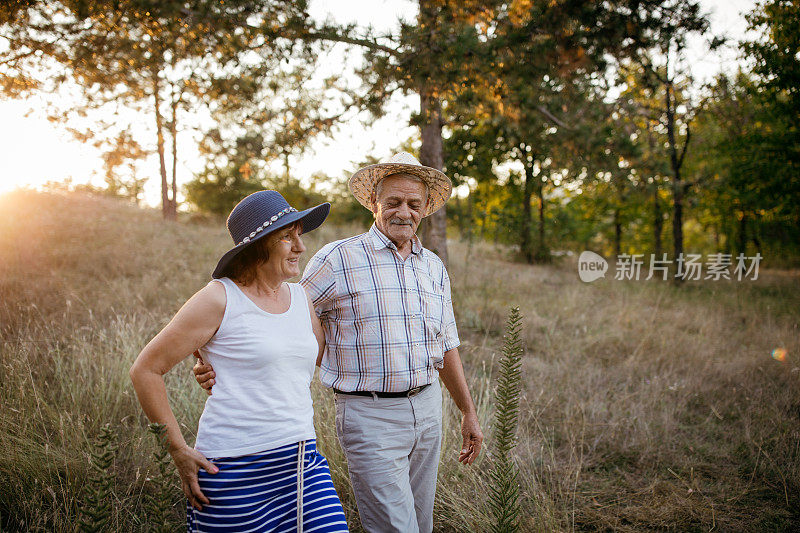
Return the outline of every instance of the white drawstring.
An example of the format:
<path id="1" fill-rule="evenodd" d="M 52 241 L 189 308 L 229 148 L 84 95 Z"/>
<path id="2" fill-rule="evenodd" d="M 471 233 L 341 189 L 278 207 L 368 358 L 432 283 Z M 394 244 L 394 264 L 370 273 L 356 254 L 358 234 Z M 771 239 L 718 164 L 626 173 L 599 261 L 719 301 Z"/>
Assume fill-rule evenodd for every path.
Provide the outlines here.
<path id="1" fill-rule="evenodd" d="M 303 533 L 303 500 L 304 468 L 304 463 L 305 441 L 300 441 L 298 448 L 297 471 L 297 529 L 298 533 Z"/>

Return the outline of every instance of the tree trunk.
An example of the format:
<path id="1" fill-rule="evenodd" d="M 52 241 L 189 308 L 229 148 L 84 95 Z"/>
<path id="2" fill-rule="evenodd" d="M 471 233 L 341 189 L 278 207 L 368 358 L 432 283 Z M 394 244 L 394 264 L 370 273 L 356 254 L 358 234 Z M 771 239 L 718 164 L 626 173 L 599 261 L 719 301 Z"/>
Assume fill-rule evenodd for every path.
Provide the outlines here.
<path id="1" fill-rule="evenodd" d="M 618 257 L 621 253 L 621 247 L 622 229 L 620 208 L 616 207 L 614 210 L 614 255 Z"/>
<path id="2" fill-rule="evenodd" d="M 131 172 L 131 188 L 128 192 L 129 196 L 134 200 L 136 207 L 140 207 L 140 196 L 142 187 L 137 179 L 136 174 L 136 170 L 135 166 L 132 162 L 128 165 Z"/>
<path id="3" fill-rule="evenodd" d="M 747 235 L 747 217 L 746 212 L 742 211 L 741 216 L 739 223 L 739 229 L 737 237 L 737 247 L 736 251 L 738 255 L 740 253 L 746 255 Z"/>
<path id="4" fill-rule="evenodd" d="M 751 225 L 751 239 L 756 249 L 757 253 L 763 256 L 761 242 L 759 238 L 759 229 L 761 226 L 761 215 L 756 214 L 752 224 Z"/>
<path id="5" fill-rule="evenodd" d="M 721 224 L 722 232 L 724 239 L 724 245 L 722 248 L 723 253 L 731 253 L 733 244 L 733 240 L 732 238 L 733 232 L 731 228 L 731 224 L 730 219 L 727 212 L 721 213 Z"/>
<path id="6" fill-rule="evenodd" d="M 461 231 L 462 236 L 466 235 L 468 242 L 472 242 L 474 238 L 473 230 L 474 226 L 474 200 L 472 191 L 470 191 L 467 197 L 467 203 L 466 214 L 464 218 L 464 224 L 462 224 Z"/>
<path id="7" fill-rule="evenodd" d="M 172 145 L 172 181 L 171 186 L 172 190 L 171 207 L 173 213 L 177 214 L 177 130 L 177 115 L 178 101 L 173 99 L 171 106 L 172 117 L 171 118 L 170 130 Z"/>
<path id="8" fill-rule="evenodd" d="M 656 184 L 654 191 L 654 208 L 653 212 L 654 220 L 653 218 L 654 226 L 654 254 L 656 258 L 661 259 L 662 253 L 663 216 L 658 194 L 659 190 Z"/>
<path id="9" fill-rule="evenodd" d="M 429 71 L 427 78 L 422 71 L 419 88 L 421 121 L 420 123 L 422 142 L 420 150 L 420 161 L 423 165 L 442 170 L 444 161 L 443 152 L 441 106 L 435 87 L 431 86 L 430 81 L 432 75 Z M 425 246 L 438 255 L 446 266 L 448 261 L 448 255 L 446 235 L 447 226 L 446 207 L 443 207 L 427 218 L 421 225 L 421 237 Z M 438 6 L 429 0 L 419 0 L 418 26 L 425 29 L 427 34 L 423 36 L 423 43 L 419 51 L 421 56 L 418 60 L 422 67 L 427 62 L 426 55 L 434 54 L 432 48 L 439 38 L 436 33 L 438 25 Z"/>
<path id="10" fill-rule="evenodd" d="M 682 230 L 683 210 L 683 186 L 678 182 L 673 185 L 673 228 L 674 256 L 676 260 L 683 252 L 683 234 Z M 675 278 L 676 281 L 681 281 L 681 278 Z"/>
<path id="11" fill-rule="evenodd" d="M 154 107 L 156 122 L 157 144 L 157 149 L 159 157 L 161 182 L 162 214 L 163 218 L 169 220 L 176 220 L 174 207 L 171 204 L 169 196 L 169 187 L 167 179 L 167 173 L 165 157 L 164 126 L 160 107 L 161 103 L 157 72 L 153 72 L 152 84 L 153 84 Z"/>
<path id="12" fill-rule="evenodd" d="M 684 196 L 686 192 L 686 187 L 682 180 L 681 173 L 682 156 L 679 158 L 675 135 L 675 110 L 672 95 L 672 86 L 669 82 L 665 87 L 665 109 L 670 161 L 673 173 L 673 233 L 674 255 L 676 261 L 683 253 L 683 233 L 682 228 Z M 675 281 L 679 283 L 683 279 L 676 276 Z M 683 151 L 684 155 L 687 148 L 685 144 Z M 688 136 L 685 142 L 688 143 Z"/>
<path id="13" fill-rule="evenodd" d="M 545 204 L 543 190 L 544 192 L 544 184 L 540 179 L 538 190 L 538 199 L 539 203 L 538 208 L 539 221 L 538 234 L 538 251 L 537 255 L 539 260 L 545 262 L 549 262 L 551 258 L 550 254 L 545 242 Z"/>
<path id="14" fill-rule="evenodd" d="M 438 99 L 423 88 L 420 92 L 420 103 L 422 120 L 421 127 L 422 144 L 420 151 L 420 161 L 423 165 L 440 170 L 443 168 L 443 152 L 442 129 L 441 108 Z M 446 234 L 446 207 L 444 206 L 426 219 L 421 228 L 423 245 L 439 256 L 446 266 L 448 257 Z"/>
<path id="15" fill-rule="evenodd" d="M 463 221 L 464 213 L 463 208 L 463 204 L 462 200 L 458 197 L 454 197 L 452 201 L 453 201 L 455 212 L 455 216 L 451 215 L 455 222 L 458 230 L 458 235 L 462 237 L 464 226 Z"/>
<path id="16" fill-rule="evenodd" d="M 534 185 L 533 165 L 533 161 L 523 161 L 525 176 L 523 188 L 523 196 L 522 200 L 523 206 L 523 217 L 521 223 L 520 246 L 520 250 L 524 260 L 530 264 L 534 263 L 534 254 L 533 245 L 531 237 L 531 228 L 532 216 L 531 201 L 533 194 Z"/>

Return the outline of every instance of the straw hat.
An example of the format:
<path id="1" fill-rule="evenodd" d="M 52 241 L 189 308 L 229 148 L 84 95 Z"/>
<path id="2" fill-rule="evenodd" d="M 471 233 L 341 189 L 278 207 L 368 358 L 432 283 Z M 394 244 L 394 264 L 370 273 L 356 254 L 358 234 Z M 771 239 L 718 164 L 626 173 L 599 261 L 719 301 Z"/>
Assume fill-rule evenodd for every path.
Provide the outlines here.
<path id="1" fill-rule="evenodd" d="M 451 196 L 452 190 L 451 180 L 442 172 L 436 169 L 422 165 L 413 155 L 407 152 L 399 152 L 384 162 L 364 167 L 355 172 L 349 181 L 349 187 L 352 193 L 359 202 L 368 209 L 372 209 L 370 200 L 377 184 L 383 178 L 393 174 L 403 173 L 419 177 L 428 185 L 429 191 L 428 205 L 427 212 L 422 216 L 429 216 L 443 206 Z"/>
<path id="2" fill-rule="evenodd" d="M 213 272 L 212 277 L 216 279 L 224 277 L 224 272 L 230 261 L 249 245 L 274 231 L 298 221 L 302 224 L 302 233 L 307 233 L 320 226 L 327 216 L 331 206 L 327 202 L 302 211 L 292 208 L 281 194 L 273 190 L 262 190 L 247 196 L 234 207 L 227 220 L 227 227 L 235 246 L 222 256 Z"/>

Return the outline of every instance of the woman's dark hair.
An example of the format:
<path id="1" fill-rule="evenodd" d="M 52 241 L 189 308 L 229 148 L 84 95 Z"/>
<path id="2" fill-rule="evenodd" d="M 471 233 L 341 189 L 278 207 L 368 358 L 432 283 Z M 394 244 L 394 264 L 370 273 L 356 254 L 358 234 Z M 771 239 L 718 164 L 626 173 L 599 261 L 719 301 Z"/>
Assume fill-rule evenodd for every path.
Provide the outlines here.
<path id="1" fill-rule="evenodd" d="M 242 285 L 249 285 L 255 280 L 257 273 L 258 267 L 269 259 L 269 255 L 267 247 L 267 237 L 259 239 L 250 246 L 247 247 L 233 258 L 224 270 L 223 275 L 237 282 Z"/>
<path id="2" fill-rule="evenodd" d="M 242 252 L 238 254 L 232 259 L 223 272 L 223 276 L 228 277 L 242 285 L 249 285 L 256 279 L 258 268 L 269 259 L 268 244 L 269 235 L 266 235 L 245 248 Z M 295 223 L 275 231 L 279 232 L 293 229 L 299 223 Z"/>

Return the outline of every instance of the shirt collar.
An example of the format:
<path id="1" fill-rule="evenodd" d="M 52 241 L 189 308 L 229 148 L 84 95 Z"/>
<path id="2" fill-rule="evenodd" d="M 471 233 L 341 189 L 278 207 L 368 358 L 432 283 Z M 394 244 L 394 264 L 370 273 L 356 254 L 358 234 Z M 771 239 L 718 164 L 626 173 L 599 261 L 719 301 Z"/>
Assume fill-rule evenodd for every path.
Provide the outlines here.
<path id="1" fill-rule="evenodd" d="M 384 248 L 388 248 L 396 251 L 397 249 L 396 245 L 384 234 L 380 231 L 374 223 L 373 224 L 368 232 L 370 236 L 375 250 Z M 419 239 L 415 234 L 412 239 L 412 253 L 416 255 L 422 252 L 423 248 Z"/>

